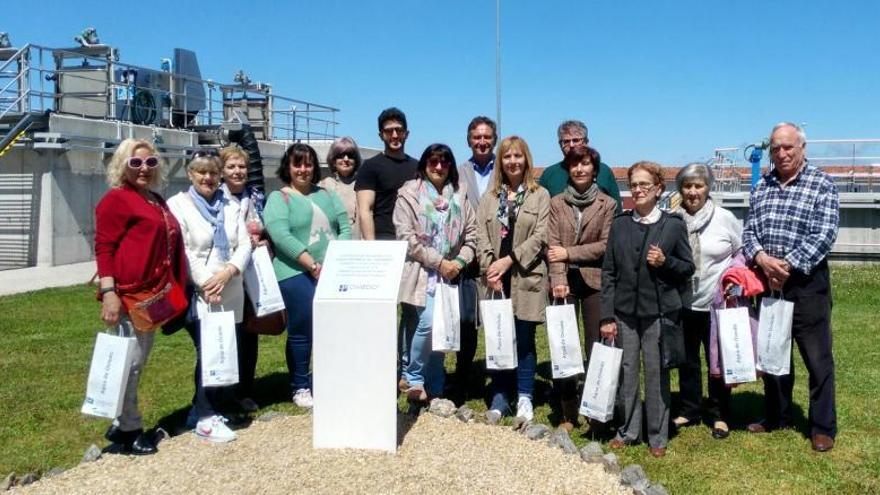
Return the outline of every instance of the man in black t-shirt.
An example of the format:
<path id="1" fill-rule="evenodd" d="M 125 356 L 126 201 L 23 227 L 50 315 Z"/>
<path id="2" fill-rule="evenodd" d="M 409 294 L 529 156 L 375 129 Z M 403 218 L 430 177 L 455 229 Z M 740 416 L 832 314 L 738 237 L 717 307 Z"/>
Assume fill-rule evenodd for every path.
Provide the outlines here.
<path id="1" fill-rule="evenodd" d="M 357 207 L 362 239 L 367 240 L 396 240 L 396 234 L 392 219 L 393 212 L 397 197 L 397 192 L 404 182 L 414 178 L 417 172 L 418 162 L 403 151 L 408 134 L 406 118 L 403 112 L 394 106 L 381 112 L 378 118 L 379 135 L 385 145 L 383 153 L 365 161 L 358 169 L 355 186 L 357 197 Z"/>

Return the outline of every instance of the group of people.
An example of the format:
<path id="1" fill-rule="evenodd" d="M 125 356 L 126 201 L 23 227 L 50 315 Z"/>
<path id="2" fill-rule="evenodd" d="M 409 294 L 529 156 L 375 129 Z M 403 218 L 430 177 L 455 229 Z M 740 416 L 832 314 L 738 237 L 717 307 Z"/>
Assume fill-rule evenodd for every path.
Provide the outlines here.
<path id="1" fill-rule="evenodd" d="M 702 163 L 687 164 L 674 177 L 681 203 L 669 212 L 658 207 L 667 183 L 662 166 L 648 161 L 635 162 L 626 173 L 634 207 L 623 211 L 614 175 L 589 142 L 586 125 L 574 120 L 563 122 L 556 133 L 563 159 L 538 175 L 526 140 L 514 135 L 499 139 L 494 121 L 479 115 L 466 128 L 471 158 L 458 164 L 448 144 L 431 144 L 416 161 L 404 151 L 409 132 L 406 117 L 397 107 L 379 114 L 378 130 L 385 149 L 365 162 L 352 138 L 335 139 L 326 158 L 330 176 L 322 180 L 316 151 L 307 144 L 290 145 L 277 172 L 284 186 L 266 199 L 246 185 L 247 155 L 236 148 L 196 153 L 186 168 L 193 186 L 165 202 L 154 190 L 162 181 L 162 160 L 149 142 L 125 140 L 107 167 L 111 189 L 97 207 L 96 255 L 101 283 L 102 319 L 114 326 L 125 311 L 118 295 L 166 273 L 178 284 L 192 284 L 199 312 L 218 304 L 234 311 L 240 324 L 244 298 L 241 278 L 252 249 L 272 240 L 273 263 L 287 311 L 287 358 L 293 402 L 311 408 L 312 301 L 330 239 L 403 240 L 409 246 L 400 286 L 399 390 L 415 403 L 446 395 L 459 403 L 466 399 L 477 344 L 478 300 L 504 296 L 512 301 L 518 367 L 514 370 L 489 370 L 488 415 L 497 419 L 508 413 L 532 421 L 537 360 L 535 334 L 549 300 L 572 302 L 581 314 L 587 361 L 593 343 L 600 340 L 623 349 L 614 449 L 637 443 L 645 430 L 651 455 L 665 456 L 670 426 L 681 428 L 707 421 L 715 439 L 728 437 L 731 391 L 718 373 L 707 372 L 709 406 L 703 409 L 701 347 L 712 347 L 714 302 L 731 290 L 721 286 L 721 276 L 737 256 L 756 267 L 767 286 L 795 304 L 792 333 L 810 373 L 810 424 L 813 449 L 823 451 L 833 448 L 836 426 L 827 257 L 836 236 L 839 206 L 833 182 L 805 159 L 806 138 L 798 125 L 779 123 L 771 133 L 772 168 L 752 191 L 750 212 L 744 230 L 733 214 L 712 201 L 713 170 Z M 154 328 L 136 328 L 138 348 L 122 413 L 106 435 L 137 453 L 154 453 L 155 447 L 143 433 L 136 392 L 137 381 L 151 346 Z M 451 383 L 446 386 L 445 354 L 432 350 L 433 309 L 443 283 L 459 287 L 461 345 Z M 197 360 L 195 395 L 189 421 L 197 434 L 214 441 L 227 441 L 235 437 L 218 410 L 222 393 L 201 386 Z M 767 418 L 747 428 L 758 433 L 791 426 L 793 373 L 783 377 L 764 375 Z M 680 409 L 672 420 L 669 370 L 663 365 L 662 336 L 669 325 L 684 333 L 686 359 L 680 370 Z M 255 335 L 238 331 L 241 378 L 235 398 L 244 410 L 258 408 L 251 396 L 256 352 Z M 560 399 L 560 425 L 571 431 L 578 423 L 579 377 L 553 380 Z M 199 349 L 199 319 L 196 313 L 185 326 Z M 251 221 L 266 228 L 248 228 Z"/>

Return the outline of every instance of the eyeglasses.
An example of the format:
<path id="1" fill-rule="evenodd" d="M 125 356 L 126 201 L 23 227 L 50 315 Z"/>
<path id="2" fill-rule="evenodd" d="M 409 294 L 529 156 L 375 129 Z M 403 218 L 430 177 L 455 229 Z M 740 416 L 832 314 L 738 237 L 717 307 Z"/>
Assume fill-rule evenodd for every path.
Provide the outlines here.
<path id="1" fill-rule="evenodd" d="M 576 137 L 578 138 L 565 139 L 561 139 L 558 141 L 560 146 L 572 146 L 580 144 L 584 142 L 585 138 L 583 137 Z"/>
<path id="2" fill-rule="evenodd" d="M 655 185 L 654 183 L 646 182 L 639 182 L 635 183 L 630 183 L 629 186 L 631 191 L 639 190 L 648 191 L 652 189 Z"/>
<path id="3" fill-rule="evenodd" d="M 350 160 L 356 160 L 355 155 L 353 151 L 345 151 L 337 154 L 335 158 L 336 160 L 348 158 Z"/>
<path id="4" fill-rule="evenodd" d="M 396 133 L 399 137 L 403 135 L 407 132 L 405 128 L 401 127 L 390 127 L 384 128 L 382 130 L 383 135 L 388 136 L 392 136 Z"/>
<path id="5" fill-rule="evenodd" d="M 195 158 L 218 157 L 220 156 L 217 150 L 208 148 L 209 149 L 202 149 L 194 152 L 192 156 Z"/>
<path id="6" fill-rule="evenodd" d="M 139 169 L 145 164 L 150 168 L 158 167 L 159 161 L 158 157 L 154 156 L 149 156 L 143 159 L 139 157 L 133 156 L 135 157 L 129 157 L 126 161 L 127 166 L 134 169 Z"/>
<path id="7" fill-rule="evenodd" d="M 443 159 L 439 158 L 432 158 L 428 160 L 427 165 L 431 167 L 437 168 L 438 167 L 442 169 L 447 169 L 451 166 L 449 162 Z"/>

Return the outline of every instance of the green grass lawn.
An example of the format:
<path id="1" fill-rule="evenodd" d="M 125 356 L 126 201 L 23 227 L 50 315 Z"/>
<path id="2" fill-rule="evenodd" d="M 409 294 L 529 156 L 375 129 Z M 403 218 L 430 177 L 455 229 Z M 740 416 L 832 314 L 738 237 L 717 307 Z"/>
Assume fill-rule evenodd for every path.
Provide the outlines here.
<path id="1" fill-rule="evenodd" d="M 668 455 L 661 460 L 650 457 L 644 445 L 629 447 L 619 453 L 622 464 L 642 463 L 651 479 L 665 485 L 671 493 L 879 493 L 880 489 L 880 323 L 880 267 L 842 267 L 833 269 L 834 303 L 833 325 L 837 380 L 837 403 L 840 434 L 835 449 L 827 454 L 814 454 L 806 437 L 807 375 L 799 356 L 795 359 L 798 430 L 776 432 L 766 435 L 750 435 L 742 430 L 744 425 L 762 415 L 762 388 L 758 383 L 737 387 L 733 396 L 733 433 L 724 441 L 713 440 L 706 426 L 692 427 L 670 440 Z M 84 417 L 79 413 L 95 334 L 101 328 L 93 288 L 78 286 L 0 298 L 0 478 L 12 471 L 22 473 L 76 465 L 88 444 L 106 445 L 102 435 L 109 421 Z M 193 347 L 185 331 L 171 336 L 158 335 L 141 383 L 140 398 L 147 426 L 159 424 L 171 431 L 181 427 L 192 395 Z M 284 356 L 284 337 L 261 337 L 256 399 L 266 409 L 303 413 L 290 402 Z M 538 327 L 539 375 L 536 393 L 536 420 L 554 424 L 556 414 L 549 376 L 549 357 L 543 327 Z M 478 373 L 472 379 L 474 396 L 467 403 L 476 410 L 486 410 L 479 391 L 485 375 Z M 583 425 L 572 435 L 578 446 L 591 441 Z M 677 390 L 677 376 L 673 374 L 673 391 Z"/>

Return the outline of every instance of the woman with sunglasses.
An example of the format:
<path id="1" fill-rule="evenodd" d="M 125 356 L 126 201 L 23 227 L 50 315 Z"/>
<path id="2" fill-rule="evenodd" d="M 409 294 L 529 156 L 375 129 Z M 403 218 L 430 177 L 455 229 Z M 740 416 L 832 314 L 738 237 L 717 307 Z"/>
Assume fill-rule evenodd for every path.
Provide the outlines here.
<path id="1" fill-rule="evenodd" d="M 161 196 L 153 191 L 164 183 L 164 163 L 151 143 L 143 140 L 127 139 L 119 144 L 107 168 L 107 181 L 111 189 L 105 194 L 96 207 L 95 253 L 100 284 L 101 318 L 108 327 L 116 327 L 127 314 L 119 296 L 151 289 L 154 285 L 167 283 L 168 276 L 179 287 L 186 286 L 187 264 L 178 223 Z M 152 434 L 144 434 L 142 417 L 138 407 L 137 387 L 153 343 L 155 328 L 134 328 L 137 343 L 125 392 L 121 415 L 115 420 L 104 436 L 110 441 L 122 446 L 125 451 L 138 455 L 154 454 L 157 450 Z M 132 326 L 125 325 L 128 333 Z"/>
<path id="2" fill-rule="evenodd" d="M 333 142 L 325 159 L 332 175 L 321 179 L 318 185 L 339 195 L 346 209 L 350 221 L 351 239 L 360 239 L 360 229 L 357 217 L 356 193 L 354 189 L 355 181 L 355 175 L 362 161 L 358 146 L 352 137 L 340 137 Z"/>
<path id="3" fill-rule="evenodd" d="M 401 382 L 411 402 L 422 402 L 442 395 L 445 381 L 444 352 L 432 352 L 432 334 L 434 301 L 439 295 L 439 283 L 456 283 L 460 271 L 475 258 L 476 228 L 474 213 L 466 197 L 465 187 L 460 183 L 452 149 L 443 144 L 432 144 L 426 148 L 419 161 L 417 178 L 406 182 L 399 190 L 394 210 L 393 219 L 398 239 L 408 242 L 408 250 L 399 291 L 399 299 L 402 305 L 402 324 L 407 335 L 411 335 L 408 361 L 402 373 Z"/>
<path id="4" fill-rule="evenodd" d="M 669 370 L 662 365 L 661 346 L 661 324 L 677 325 L 682 304 L 681 294 L 689 278 L 695 271 L 685 222 L 678 216 L 660 210 L 657 205 L 665 187 L 662 166 L 652 162 L 642 161 L 631 166 L 627 172 L 635 209 L 616 215 L 612 224 L 602 267 L 601 324 L 600 331 L 603 338 L 614 341 L 624 350 L 618 398 L 624 409 L 623 421 L 609 446 L 616 449 L 639 442 L 643 434 L 642 403 L 640 396 L 640 363 L 644 362 L 645 397 L 644 401 L 649 451 L 655 457 L 665 456 L 668 439 L 670 396 Z"/>
<path id="5" fill-rule="evenodd" d="M 288 314 L 286 353 L 293 402 L 300 408 L 311 408 L 313 404 L 310 368 L 312 340 L 312 302 L 329 240 L 350 238 L 350 223 L 346 210 L 337 194 L 317 186 L 321 174 L 316 151 L 309 145 L 296 143 L 286 149 L 276 174 L 285 185 L 280 191 L 273 192 L 269 195 L 264 213 L 265 224 L 275 251 L 273 264 Z"/>
<path id="6" fill-rule="evenodd" d="M 552 198 L 550 204 L 548 261 L 553 298 L 564 301 L 569 297 L 573 298 L 575 309 L 579 307 L 584 327 L 584 350 L 588 361 L 593 343 L 600 339 L 599 326 L 601 270 L 611 223 L 614 217 L 616 201 L 600 190 L 596 182 L 601 161 L 599 153 L 594 149 L 584 145 L 569 147 L 561 166 L 568 174 L 568 184 L 562 193 Z M 570 432 L 578 424 L 578 377 L 574 376 L 554 381 L 554 388 L 558 388 L 561 405 L 562 427 Z"/>
<path id="7" fill-rule="evenodd" d="M 544 320 L 544 311 L 547 301 L 547 267 L 544 259 L 550 206 L 550 194 L 535 181 L 533 162 L 527 143 L 519 136 L 510 136 L 500 142 L 496 156 L 500 159 L 501 166 L 494 169 L 491 186 L 482 197 L 477 212 L 477 254 L 489 291 L 505 295 L 512 299 L 515 326 L 518 366 L 516 370 L 494 371 L 490 373 L 492 399 L 489 414 L 494 422 L 509 410 L 509 395 L 515 387 L 518 396 L 516 416 L 528 420 L 533 420 L 533 396 L 537 362 L 536 358 L 535 335 L 536 326 Z"/>
<path id="8" fill-rule="evenodd" d="M 196 348 L 195 389 L 192 408 L 187 421 L 189 428 L 194 426 L 196 435 L 212 442 L 229 442 L 236 438 L 235 433 L 224 424 L 228 421 L 219 411 L 223 394 L 223 388 L 203 387 L 201 377 L 201 316 L 214 305 L 222 305 L 223 310 L 234 312 L 236 327 L 240 326 L 243 316 L 244 290 L 241 276 L 250 260 L 251 242 L 240 212 L 241 204 L 230 200 L 220 189 L 221 161 L 216 150 L 210 149 L 196 152 L 186 168 L 192 186 L 169 199 L 169 207 L 180 223 L 190 270 L 190 278 L 197 292 L 196 314 L 195 321 L 185 326 Z"/>

